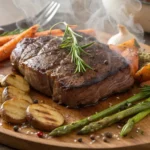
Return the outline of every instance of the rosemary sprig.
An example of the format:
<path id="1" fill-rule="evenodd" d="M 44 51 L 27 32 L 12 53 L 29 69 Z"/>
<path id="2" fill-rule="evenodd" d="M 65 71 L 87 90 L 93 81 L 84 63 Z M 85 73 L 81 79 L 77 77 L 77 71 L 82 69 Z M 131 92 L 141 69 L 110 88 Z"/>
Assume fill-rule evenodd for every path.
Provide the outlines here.
<path id="1" fill-rule="evenodd" d="M 89 54 L 85 52 L 84 49 L 92 45 L 95 42 L 92 42 L 86 45 L 80 46 L 82 45 L 79 45 L 77 38 L 78 37 L 82 38 L 82 36 L 74 32 L 69 26 L 66 22 L 60 22 L 58 23 L 53 25 L 50 29 L 51 31 L 52 29 L 52 28 L 59 24 L 62 24 L 66 26 L 65 32 L 64 34 L 62 43 L 60 44 L 60 48 L 65 48 L 69 50 L 71 52 L 69 53 L 71 56 L 71 62 L 75 63 L 76 66 L 75 73 L 80 72 L 85 72 L 87 68 L 92 69 L 80 56 L 81 56 L 81 53 Z"/>

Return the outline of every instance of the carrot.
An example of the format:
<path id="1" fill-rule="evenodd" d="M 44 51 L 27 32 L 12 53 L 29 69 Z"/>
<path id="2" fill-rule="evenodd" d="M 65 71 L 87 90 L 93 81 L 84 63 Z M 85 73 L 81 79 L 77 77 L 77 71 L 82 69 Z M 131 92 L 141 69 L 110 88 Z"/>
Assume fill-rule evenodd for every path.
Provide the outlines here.
<path id="1" fill-rule="evenodd" d="M 57 36 L 63 36 L 63 34 L 64 34 L 62 30 L 58 29 L 53 29 L 55 30 L 50 30 L 52 31 L 48 30 L 40 32 L 37 32 L 35 35 L 35 37 L 44 36 L 50 35 Z"/>
<path id="2" fill-rule="evenodd" d="M 122 54 L 123 57 L 127 58 L 128 61 L 131 69 L 131 74 L 134 76 L 136 72 L 137 72 L 139 67 L 139 63 L 138 50 L 136 48 L 132 48 L 133 52 L 132 50 L 132 53 L 130 48 L 127 48 L 127 50 L 125 50 Z"/>
<path id="3" fill-rule="evenodd" d="M 78 32 L 80 32 L 94 36 L 96 35 L 95 31 L 92 29 L 87 29 L 83 30 L 78 30 Z"/>
<path id="4" fill-rule="evenodd" d="M 58 29 L 53 29 L 55 30 L 50 30 L 52 31 L 48 30 L 40 32 L 37 32 L 35 35 L 35 37 L 44 36 L 50 35 L 57 36 L 63 36 L 64 34 L 64 32 L 62 30 Z M 95 35 L 95 31 L 92 29 L 87 29 L 83 30 L 78 30 L 78 32 L 81 32 L 86 34 Z"/>
<path id="5" fill-rule="evenodd" d="M 133 40 L 130 40 L 122 44 L 116 46 L 112 45 L 109 45 L 110 49 L 114 50 L 122 55 L 129 63 L 131 70 L 131 75 L 132 73 L 133 77 L 138 70 L 139 66 L 139 59 L 138 54 L 139 44 L 138 46 L 135 39 L 131 39 Z"/>
<path id="6" fill-rule="evenodd" d="M 135 79 L 136 79 L 140 82 L 144 82 L 150 80 L 150 63 L 149 63 L 144 66 L 139 70 L 137 72 L 135 75 Z"/>
<path id="7" fill-rule="evenodd" d="M 7 35 L 9 36 L 4 36 L 0 37 L 0 46 L 1 46 L 8 42 L 17 36 L 18 35 Z"/>
<path id="8" fill-rule="evenodd" d="M 50 34 L 50 30 L 39 32 L 35 33 L 35 37 L 44 36 L 51 35 L 49 34 L 56 36 L 63 36 L 63 31 L 59 29 L 54 29 L 53 31 L 52 29 Z M 17 36 L 20 34 L 16 35 L 12 35 L 4 36 L 0 37 L 0 46 L 1 46 L 13 39 Z"/>
<path id="9" fill-rule="evenodd" d="M 46 36 L 50 35 L 57 36 L 63 36 L 64 34 L 62 30 L 58 29 L 54 29 L 53 31 L 52 29 L 50 33 L 50 30 L 48 30 L 40 32 L 35 33 L 35 36 L 34 37 Z M 20 34 L 16 35 L 12 35 L 4 36 L 0 37 L 0 46 L 1 46 L 13 39 L 17 36 Z M 83 30 L 78 30 L 78 32 L 82 32 L 86 34 L 88 34 L 94 36 L 95 36 L 95 31 L 92 29 L 87 29 Z"/>
<path id="10" fill-rule="evenodd" d="M 50 34 L 50 30 L 39 32 L 35 33 L 35 36 L 34 37 L 44 36 L 51 35 L 49 34 L 56 36 L 63 36 L 63 34 L 64 34 L 62 30 L 58 29 L 54 29 L 53 31 L 52 29 Z M 16 35 L 11 35 L 0 37 L 0 46 L 1 46 L 13 39 L 17 36 L 20 34 Z"/>
<path id="11" fill-rule="evenodd" d="M 0 47 L 0 61 L 2 61 L 10 57 L 10 55 L 12 51 L 16 46 L 18 42 L 19 42 L 24 38 L 29 37 L 33 37 L 39 26 L 37 25 L 35 25 L 33 26 L 27 30 L 23 32 L 7 43 Z"/>

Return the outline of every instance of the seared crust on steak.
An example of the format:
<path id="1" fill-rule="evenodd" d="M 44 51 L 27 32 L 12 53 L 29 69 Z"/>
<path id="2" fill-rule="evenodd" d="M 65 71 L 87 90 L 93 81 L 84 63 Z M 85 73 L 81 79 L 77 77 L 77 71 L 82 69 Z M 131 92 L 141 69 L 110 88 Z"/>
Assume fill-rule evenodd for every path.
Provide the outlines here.
<path id="1" fill-rule="evenodd" d="M 74 73 L 76 67 L 74 63 L 71 63 L 71 58 L 67 49 L 60 49 L 59 46 L 62 40 L 61 38 L 49 36 L 44 37 L 32 38 L 25 39 L 17 45 L 16 49 L 12 52 L 11 59 L 12 64 L 23 74 L 32 87 L 44 94 L 51 96 L 53 100 L 67 105 L 71 107 L 76 107 L 80 105 L 87 105 L 95 103 L 99 100 L 112 94 L 123 91 L 127 89 L 133 85 L 134 80 L 130 73 L 130 68 L 126 60 L 122 56 L 118 54 L 114 51 L 110 50 L 108 46 L 98 42 L 96 39 L 87 35 L 83 34 L 83 39 L 79 39 L 81 42 L 81 44 L 86 44 L 92 41 L 96 41 L 92 46 L 87 48 L 85 51 L 89 53 L 89 55 L 83 53 L 81 56 L 85 62 L 93 68 L 93 70 L 88 70 L 84 73 Z"/>

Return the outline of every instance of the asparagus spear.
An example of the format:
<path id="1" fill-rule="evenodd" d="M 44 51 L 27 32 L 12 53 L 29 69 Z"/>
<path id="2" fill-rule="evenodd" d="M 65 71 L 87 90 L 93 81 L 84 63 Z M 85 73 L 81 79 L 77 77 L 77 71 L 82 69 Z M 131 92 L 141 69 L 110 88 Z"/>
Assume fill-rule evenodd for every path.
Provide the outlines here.
<path id="1" fill-rule="evenodd" d="M 150 96 L 150 86 L 146 86 L 141 89 L 141 92 L 120 103 L 113 106 L 104 110 L 93 115 L 83 119 L 70 124 L 59 127 L 53 130 L 49 135 L 52 136 L 59 136 L 69 133 L 74 130 L 80 127 L 82 127 L 90 123 L 91 122 L 92 122 L 105 117 L 120 110 L 122 108 L 128 105 L 129 104 L 148 97 Z"/>
<path id="2" fill-rule="evenodd" d="M 150 115 L 150 109 L 146 110 L 145 110 L 139 113 L 133 117 L 128 120 L 128 121 L 124 126 L 121 131 L 120 135 L 123 136 L 127 135 L 132 129 L 136 123 L 137 123 L 147 116 L 149 113 Z M 147 101 L 150 101 L 150 99 L 147 99 Z M 142 89 L 145 90 L 147 89 Z"/>
<path id="3" fill-rule="evenodd" d="M 128 121 L 124 126 L 121 131 L 120 135 L 123 136 L 127 135 L 132 129 L 136 123 L 137 123 L 147 116 L 149 113 L 150 115 L 150 109 L 146 110 L 145 110 L 139 113 L 133 117 L 128 120 Z"/>
<path id="4" fill-rule="evenodd" d="M 90 124 L 82 128 L 78 133 L 78 134 L 83 135 L 81 134 L 86 134 L 97 131 L 98 130 L 111 125 L 125 118 L 125 117 L 129 117 L 128 116 L 136 114 L 144 110 L 149 109 L 150 109 L 150 102 L 145 101 L 141 103 L 125 110 L 119 112 L 111 116 L 106 117 L 99 121 L 90 123 Z M 150 98 L 149 99 L 150 101 Z"/>

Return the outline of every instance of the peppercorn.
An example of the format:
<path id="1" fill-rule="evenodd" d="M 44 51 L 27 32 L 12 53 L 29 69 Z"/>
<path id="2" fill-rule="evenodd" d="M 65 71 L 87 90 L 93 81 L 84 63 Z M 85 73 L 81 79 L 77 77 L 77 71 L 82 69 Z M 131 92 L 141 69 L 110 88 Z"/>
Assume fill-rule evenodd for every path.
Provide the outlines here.
<path id="1" fill-rule="evenodd" d="M 112 138 L 113 135 L 111 134 L 113 133 L 107 132 L 103 135 L 107 138 Z"/>
<path id="2" fill-rule="evenodd" d="M 78 138 L 78 142 L 82 143 L 80 142 L 82 142 L 82 138 Z"/>
<path id="3" fill-rule="evenodd" d="M 13 129 L 16 133 L 19 129 L 19 128 L 16 124 L 14 127 L 13 125 Z"/>
<path id="4" fill-rule="evenodd" d="M 37 136 L 40 138 L 44 137 L 43 136 L 43 132 L 39 131 L 38 133 L 37 131 Z"/>
<path id="5" fill-rule="evenodd" d="M 107 143 L 108 143 L 108 141 L 106 137 L 103 137 L 102 140 Z"/>
<path id="6" fill-rule="evenodd" d="M 37 98 L 36 100 L 35 98 L 33 101 L 34 104 L 37 104 L 38 102 Z"/>
<path id="7" fill-rule="evenodd" d="M 92 134 L 91 136 L 90 134 L 90 138 L 91 140 L 95 140 L 95 135 Z"/>

